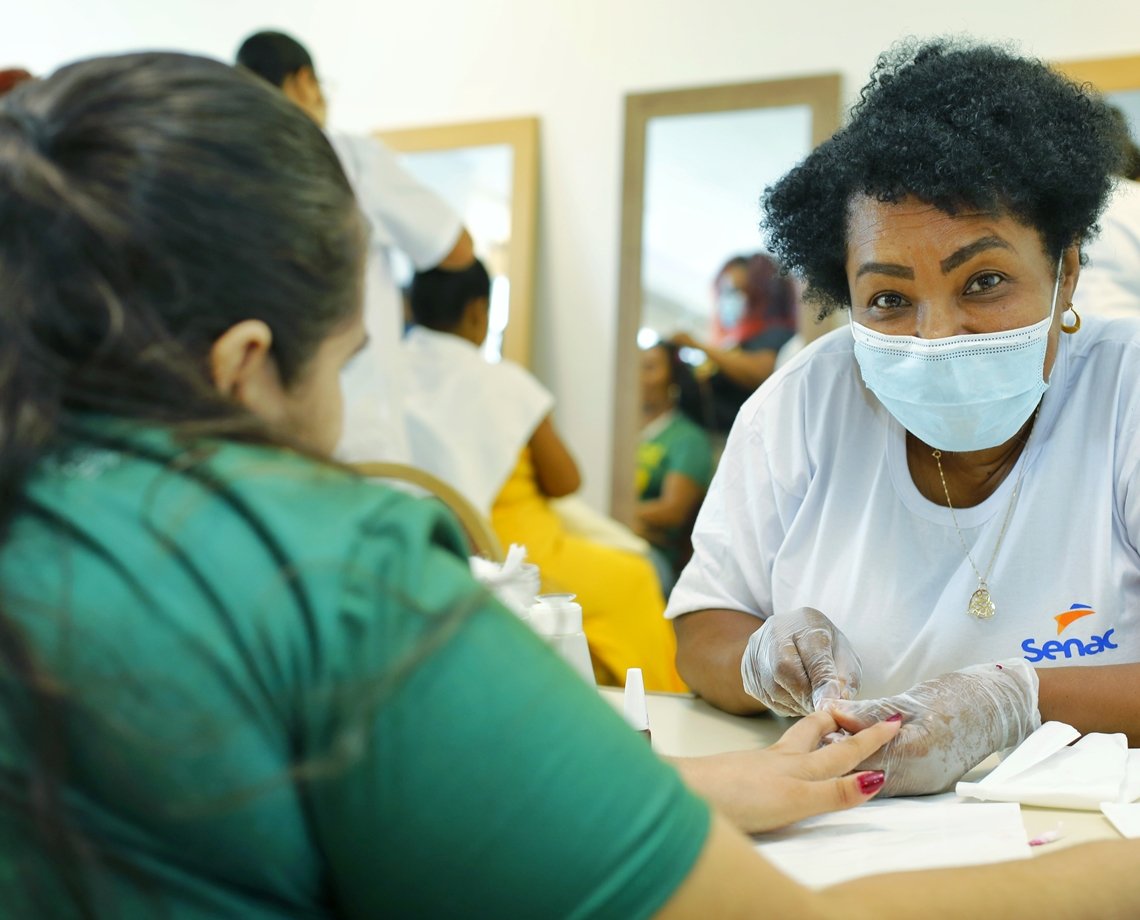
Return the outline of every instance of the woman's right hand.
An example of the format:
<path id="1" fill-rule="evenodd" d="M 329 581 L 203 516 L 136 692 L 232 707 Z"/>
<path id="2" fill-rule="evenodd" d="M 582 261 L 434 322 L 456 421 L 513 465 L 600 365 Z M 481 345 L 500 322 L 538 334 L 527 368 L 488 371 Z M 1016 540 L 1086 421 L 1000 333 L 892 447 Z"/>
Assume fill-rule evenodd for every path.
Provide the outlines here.
<path id="1" fill-rule="evenodd" d="M 816 712 L 792 725 L 777 743 L 763 749 L 672 760 L 690 788 L 711 802 L 743 832 L 758 833 L 778 828 L 815 815 L 853 807 L 871 799 L 884 785 L 884 772 L 877 770 L 850 773 L 858 764 L 871 757 L 896 736 L 902 721 L 883 721 L 821 748 L 824 737 L 835 733 L 839 727 L 830 712 Z"/>
<path id="2" fill-rule="evenodd" d="M 825 699 L 847 700 L 856 697 L 861 681 L 861 662 L 847 638 L 824 614 L 812 608 L 803 607 L 770 617 L 750 636 L 741 661 L 741 675 L 745 692 L 779 716 L 800 716 L 816 711 Z"/>

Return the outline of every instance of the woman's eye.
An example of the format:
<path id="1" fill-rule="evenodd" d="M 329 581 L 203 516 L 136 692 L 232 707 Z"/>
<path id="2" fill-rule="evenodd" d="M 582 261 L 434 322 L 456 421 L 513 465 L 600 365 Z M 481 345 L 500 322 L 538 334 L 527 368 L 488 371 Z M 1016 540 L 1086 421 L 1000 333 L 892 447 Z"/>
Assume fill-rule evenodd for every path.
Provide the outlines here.
<path id="1" fill-rule="evenodd" d="M 875 295 L 869 303 L 872 308 L 892 310 L 906 306 L 908 302 L 900 294 L 887 292 Z"/>
<path id="2" fill-rule="evenodd" d="M 966 294 L 984 293 L 992 290 L 1004 282 L 1004 277 L 998 273 L 994 272 L 987 272 L 977 276 L 970 281 L 965 290 Z"/>

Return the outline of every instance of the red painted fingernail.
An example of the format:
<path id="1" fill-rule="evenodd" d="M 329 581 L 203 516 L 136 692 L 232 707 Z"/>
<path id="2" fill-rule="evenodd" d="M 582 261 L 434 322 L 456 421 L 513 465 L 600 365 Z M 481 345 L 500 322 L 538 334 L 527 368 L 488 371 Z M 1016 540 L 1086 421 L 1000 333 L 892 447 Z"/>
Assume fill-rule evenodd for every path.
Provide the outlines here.
<path id="1" fill-rule="evenodd" d="M 885 773 L 882 771 L 871 771 L 863 773 L 858 776 L 858 783 L 861 793 L 866 796 L 870 796 L 879 790 L 882 786 L 885 780 Z"/>
<path id="2" fill-rule="evenodd" d="M 900 722 L 904 716 L 901 713 L 896 713 L 883 720 L 889 722 Z"/>

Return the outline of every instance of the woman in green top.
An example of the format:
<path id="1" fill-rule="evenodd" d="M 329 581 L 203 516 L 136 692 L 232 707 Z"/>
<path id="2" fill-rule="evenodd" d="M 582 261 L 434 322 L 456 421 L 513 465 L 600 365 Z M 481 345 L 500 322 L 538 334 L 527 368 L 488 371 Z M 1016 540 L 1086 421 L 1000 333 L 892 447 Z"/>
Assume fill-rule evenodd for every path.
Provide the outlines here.
<path id="1" fill-rule="evenodd" d="M 700 389 L 689 366 L 680 359 L 678 347 L 668 342 L 659 342 L 641 352 L 640 382 L 642 414 L 642 430 L 637 453 L 635 529 L 652 547 L 653 559 L 664 593 L 667 597 L 686 558 L 689 538 L 693 522 L 712 475 L 712 448 L 707 434 L 689 415 L 700 415 L 701 401 Z"/>
<path id="2" fill-rule="evenodd" d="M 665 764 L 521 625 L 469 581 L 457 528 L 429 505 L 362 481 L 324 460 L 340 429 L 338 374 L 363 341 L 359 291 L 364 228 L 334 154 L 316 127 L 271 89 L 214 61 L 153 53 L 82 62 L 0 103 L 0 742 L 0 910 L 5 918 L 129 917 L 635 916 L 754 913 L 848 917 L 905 904 L 933 916 L 980 905 L 1101 917 L 1140 906 L 1134 844 L 1107 845 L 1011 868 L 915 875 L 806 892 L 758 858 L 746 839 L 681 783 L 707 791 L 738 826 L 756 830 L 864 799 L 880 776 L 842 775 L 897 732 L 886 722 L 825 750 L 814 749 L 835 723 L 822 713 L 806 718 L 774 749 Z"/>

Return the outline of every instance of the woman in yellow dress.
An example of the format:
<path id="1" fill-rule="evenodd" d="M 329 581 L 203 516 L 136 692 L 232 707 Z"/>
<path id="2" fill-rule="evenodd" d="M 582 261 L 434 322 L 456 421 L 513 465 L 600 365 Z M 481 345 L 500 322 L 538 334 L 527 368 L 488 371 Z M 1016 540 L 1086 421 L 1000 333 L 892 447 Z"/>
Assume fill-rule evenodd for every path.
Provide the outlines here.
<path id="1" fill-rule="evenodd" d="M 451 484 L 488 516 L 503 544 L 521 543 L 542 572 L 544 590 L 574 592 L 583 609 L 584 628 L 599 683 L 622 683 L 628 667 L 641 667 L 648 689 L 678 691 L 686 688 L 675 670 L 675 639 L 670 624 L 663 619 L 664 601 L 652 565 L 646 557 L 569 534 L 549 501 L 576 492 L 581 482 L 577 465 L 552 425 L 553 397 L 526 370 L 510 362 L 487 363 L 478 351 L 488 331 L 490 282 L 485 268 L 478 262 L 462 272 L 435 270 L 418 273 L 412 283 L 411 306 L 416 325 L 405 339 L 409 377 L 405 405 L 413 462 Z"/>

